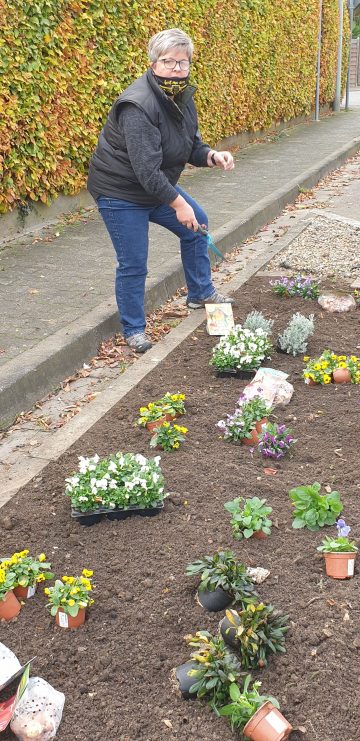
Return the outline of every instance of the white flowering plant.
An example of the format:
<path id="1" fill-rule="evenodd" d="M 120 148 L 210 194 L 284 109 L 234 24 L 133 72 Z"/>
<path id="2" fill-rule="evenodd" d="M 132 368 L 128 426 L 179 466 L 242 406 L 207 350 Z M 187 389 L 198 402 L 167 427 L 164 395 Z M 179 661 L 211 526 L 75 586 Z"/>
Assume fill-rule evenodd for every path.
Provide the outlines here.
<path id="1" fill-rule="evenodd" d="M 144 509 L 164 500 L 164 479 L 160 466 L 160 456 L 149 459 L 140 454 L 126 453 L 119 452 L 103 459 L 96 455 L 87 458 L 79 456 L 79 472 L 66 479 L 65 495 L 70 496 L 72 507 L 81 512 L 87 512 L 103 508 L 110 509 L 126 509 L 135 505 Z"/>
<path id="2" fill-rule="evenodd" d="M 209 363 L 214 366 L 219 370 L 249 370 L 258 369 L 265 358 L 270 356 L 272 349 L 272 345 L 266 332 L 260 327 L 253 331 L 240 325 L 235 325 L 228 334 L 221 338 L 219 342 L 213 349 L 213 355 Z"/>

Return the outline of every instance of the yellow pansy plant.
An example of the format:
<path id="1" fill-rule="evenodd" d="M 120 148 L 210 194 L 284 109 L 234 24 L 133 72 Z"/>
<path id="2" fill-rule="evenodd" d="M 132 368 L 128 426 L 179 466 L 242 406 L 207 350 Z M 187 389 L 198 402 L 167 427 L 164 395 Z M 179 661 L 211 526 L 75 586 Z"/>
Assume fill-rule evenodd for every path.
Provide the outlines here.
<path id="1" fill-rule="evenodd" d="M 20 586 L 25 587 L 32 586 L 37 583 L 53 578 L 53 574 L 51 571 L 51 563 L 46 561 L 46 556 L 43 552 L 37 557 L 31 556 L 28 549 L 13 553 L 10 558 L 1 560 L 1 565 L 6 567 L 14 576 L 14 587 Z"/>
<path id="2" fill-rule="evenodd" d="M 60 608 L 66 613 L 73 617 L 77 616 L 79 610 L 93 604 L 94 600 L 90 597 L 90 593 L 94 587 L 91 582 L 91 578 L 93 575 L 93 571 L 84 569 L 81 575 L 77 577 L 64 575 L 61 580 L 56 580 L 54 586 L 44 589 L 44 592 L 48 598 L 48 602 L 47 606 L 50 610 L 51 615 L 55 616 Z"/>
<path id="3" fill-rule="evenodd" d="M 155 428 L 154 433 L 150 441 L 150 447 L 159 447 L 168 452 L 178 449 L 181 443 L 185 440 L 185 436 L 189 430 L 185 427 L 174 424 L 173 426 L 170 422 L 165 422 L 157 428 Z"/>

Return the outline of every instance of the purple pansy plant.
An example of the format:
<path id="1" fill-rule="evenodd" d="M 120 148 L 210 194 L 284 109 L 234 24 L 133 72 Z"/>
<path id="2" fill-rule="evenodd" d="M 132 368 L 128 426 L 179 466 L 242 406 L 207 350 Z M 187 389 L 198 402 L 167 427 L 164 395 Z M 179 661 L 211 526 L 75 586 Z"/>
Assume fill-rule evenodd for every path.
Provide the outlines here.
<path id="1" fill-rule="evenodd" d="M 279 460 L 289 451 L 291 446 L 297 442 L 292 433 L 291 429 L 287 428 L 285 424 L 269 423 L 263 426 L 262 432 L 259 436 L 258 450 L 264 458 L 269 458 Z"/>
<path id="2" fill-rule="evenodd" d="M 306 299 L 317 299 L 320 293 L 319 284 L 317 281 L 310 277 L 304 277 L 300 275 L 291 278 L 283 277 L 274 281 L 270 281 L 273 292 L 281 296 L 299 296 Z"/>
<path id="3" fill-rule="evenodd" d="M 338 533 L 338 537 L 348 537 L 349 534 L 351 530 L 350 526 L 346 525 L 345 519 L 339 518 L 337 521 L 336 525 Z"/>

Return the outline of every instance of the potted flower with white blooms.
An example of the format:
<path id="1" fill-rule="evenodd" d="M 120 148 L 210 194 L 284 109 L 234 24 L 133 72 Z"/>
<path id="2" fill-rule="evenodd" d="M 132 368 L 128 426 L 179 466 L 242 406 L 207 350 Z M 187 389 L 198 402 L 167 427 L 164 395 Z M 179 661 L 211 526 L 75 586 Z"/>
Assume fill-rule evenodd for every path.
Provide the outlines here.
<path id="1" fill-rule="evenodd" d="M 247 378 L 252 377 L 266 357 L 270 357 L 272 349 L 272 345 L 265 330 L 260 327 L 253 331 L 240 325 L 235 325 L 228 334 L 221 338 L 219 342 L 213 349 L 213 354 L 209 363 L 216 368 L 218 377 L 225 377 L 234 376 L 240 378 Z"/>
<path id="2" fill-rule="evenodd" d="M 79 472 L 66 479 L 66 485 L 65 494 L 71 498 L 72 516 L 84 525 L 92 525 L 101 520 L 104 515 L 111 519 L 123 519 L 132 514 L 139 514 L 145 516 L 157 515 L 163 507 L 164 494 L 164 478 L 159 464 L 160 456 L 148 459 L 141 454 L 125 453 L 120 452 L 100 460 L 98 455 L 89 458 L 79 457 Z"/>

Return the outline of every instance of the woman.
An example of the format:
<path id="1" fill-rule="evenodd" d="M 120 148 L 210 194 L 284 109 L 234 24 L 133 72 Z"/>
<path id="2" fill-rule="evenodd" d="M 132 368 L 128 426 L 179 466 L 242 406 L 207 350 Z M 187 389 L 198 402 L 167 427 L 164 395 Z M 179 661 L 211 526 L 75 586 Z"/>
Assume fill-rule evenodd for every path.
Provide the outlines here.
<path id="1" fill-rule="evenodd" d="M 212 283 L 206 236 L 197 233 L 198 223 L 207 226 L 207 216 L 200 206 L 176 184 L 187 161 L 198 167 L 221 166 L 225 171 L 234 168 L 232 153 L 215 151 L 201 141 L 193 96 L 196 88 L 188 83 L 194 45 L 188 35 L 178 29 L 170 29 L 156 34 L 149 43 L 150 68 L 126 89 L 114 103 L 100 137 L 89 167 L 88 188 L 96 202 L 114 246 L 118 261 L 116 276 L 116 297 L 124 335 L 128 345 L 138 352 L 144 352 L 152 346 L 145 333 L 146 322 L 144 310 L 145 283 L 147 268 L 149 222 L 160 224 L 180 237 L 181 255 L 188 292 L 187 305 L 193 309 L 203 307 L 205 302 L 218 303 L 232 301 L 217 292 Z"/>

